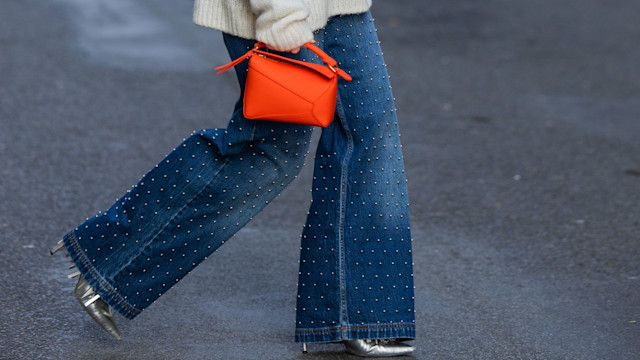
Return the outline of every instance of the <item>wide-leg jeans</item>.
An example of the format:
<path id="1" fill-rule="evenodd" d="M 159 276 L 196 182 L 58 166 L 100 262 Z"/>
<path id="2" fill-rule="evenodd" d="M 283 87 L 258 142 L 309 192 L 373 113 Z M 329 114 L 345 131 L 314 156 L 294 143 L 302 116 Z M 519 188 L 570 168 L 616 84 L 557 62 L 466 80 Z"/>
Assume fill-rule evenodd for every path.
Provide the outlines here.
<path id="1" fill-rule="evenodd" d="M 354 77 L 352 83 L 340 80 L 335 121 L 322 132 L 315 156 L 312 201 L 302 235 L 296 317 L 295 340 L 303 342 L 327 342 L 355 339 L 395 338 L 410 339 L 415 337 L 413 275 L 407 189 L 395 108 L 386 68 L 371 15 L 365 14 L 332 17 L 325 28 L 316 32 L 316 43 L 338 62 L 338 66 Z M 222 245 L 259 212 L 295 178 L 308 151 L 312 128 L 307 126 L 247 119 L 242 116 L 242 100 L 238 100 L 227 128 L 202 129 L 188 137 L 107 210 L 94 216 L 65 235 L 65 246 L 85 279 L 108 304 L 127 318 L 134 318 Z M 224 34 L 224 40 L 232 60 L 241 57 L 255 42 Z M 312 62 L 321 62 L 314 54 L 304 48 L 299 54 L 290 56 Z M 235 68 L 242 90 L 245 82 L 247 66 L 246 61 Z"/>

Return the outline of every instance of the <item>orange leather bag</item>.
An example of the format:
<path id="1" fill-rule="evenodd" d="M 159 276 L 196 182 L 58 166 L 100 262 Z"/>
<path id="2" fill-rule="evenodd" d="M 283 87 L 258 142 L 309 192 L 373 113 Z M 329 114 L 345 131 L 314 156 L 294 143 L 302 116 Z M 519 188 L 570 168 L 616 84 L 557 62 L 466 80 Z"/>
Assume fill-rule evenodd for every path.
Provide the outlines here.
<path id="1" fill-rule="evenodd" d="M 265 44 L 257 43 L 254 48 L 241 57 L 228 64 L 216 68 L 219 74 L 228 70 L 245 60 L 249 59 L 247 79 L 245 86 L 243 113 L 246 118 L 284 122 L 326 127 L 331 123 L 334 117 L 337 95 L 338 75 L 348 81 L 353 80 L 347 73 L 337 67 L 337 62 L 312 43 L 305 43 L 305 47 L 318 55 L 326 65 L 316 64 L 295 60 L 260 50 Z"/>

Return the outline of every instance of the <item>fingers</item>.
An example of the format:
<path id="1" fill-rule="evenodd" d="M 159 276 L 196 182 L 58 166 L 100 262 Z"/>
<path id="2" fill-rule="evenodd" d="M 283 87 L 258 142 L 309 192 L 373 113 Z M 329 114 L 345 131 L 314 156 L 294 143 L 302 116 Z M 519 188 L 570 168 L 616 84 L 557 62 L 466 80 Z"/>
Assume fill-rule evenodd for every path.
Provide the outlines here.
<path id="1" fill-rule="evenodd" d="M 271 45 L 267 44 L 265 44 L 267 48 L 268 48 L 275 51 L 286 52 L 290 52 L 294 54 L 296 54 L 300 52 L 301 48 L 300 46 L 296 48 L 288 50 L 282 50 L 275 47 Z"/>

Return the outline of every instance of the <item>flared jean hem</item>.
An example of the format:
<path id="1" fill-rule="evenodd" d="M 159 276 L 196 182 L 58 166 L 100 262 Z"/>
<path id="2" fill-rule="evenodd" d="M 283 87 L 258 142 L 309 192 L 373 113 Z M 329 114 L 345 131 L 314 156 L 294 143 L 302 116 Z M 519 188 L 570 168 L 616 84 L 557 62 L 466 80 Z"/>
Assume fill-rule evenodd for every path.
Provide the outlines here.
<path id="1" fill-rule="evenodd" d="M 391 339 L 408 340 L 415 339 L 415 324 L 397 323 L 395 324 L 373 324 L 345 325 L 329 327 L 308 329 L 297 329 L 295 333 L 295 342 L 318 343 L 339 342 L 345 340 L 370 339 Z"/>
<path id="2" fill-rule="evenodd" d="M 72 231 L 63 236 L 63 238 L 66 248 L 76 266 L 82 275 L 89 284 L 104 301 L 115 310 L 125 317 L 130 319 L 134 318 L 142 312 L 128 303 L 126 299 L 100 274 L 82 250 L 73 231 Z"/>

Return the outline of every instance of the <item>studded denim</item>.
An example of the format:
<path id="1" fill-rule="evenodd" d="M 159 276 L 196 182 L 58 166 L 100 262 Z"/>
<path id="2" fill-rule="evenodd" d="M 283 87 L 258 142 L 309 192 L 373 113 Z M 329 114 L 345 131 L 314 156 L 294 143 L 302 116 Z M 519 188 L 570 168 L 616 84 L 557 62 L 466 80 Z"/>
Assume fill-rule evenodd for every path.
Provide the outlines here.
<path id="1" fill-rule="evenodd" d="M 412 262 L 407 190 L 395 109 L 386 69 L 371 16 L 366 14 L 333 17 L 325 28 L 316 32 L 316 42 L 354 78 L 352 82 L 340 82 L 336 119 L 322 134 L 316 151 L 311 205 L 302 236 L 296 322 L 296 342 L 328 342 L 348 339 L 415 338 Z M 231 237 L 290 183 L 300 170 L 308 150 L 312 128 L 301 125 L 248 120 L 242 116 L 242 103 L 240 99 L 226 129 L 202 129 L 188 137 L 109 209 L 94 216 L 64 236 L 65 245 L 83 276 L 106 302 L 125 317 L 134 318 Z M 231 58 L 238 58 L 252 46 L 253 42 L 225 34 L 224 39 Z M 299 54 L 288 56 L 319 63 L 317 56 L 303 49 Z M 246 61 L 235 68 L 242 89 L 246 78 Z"/>

